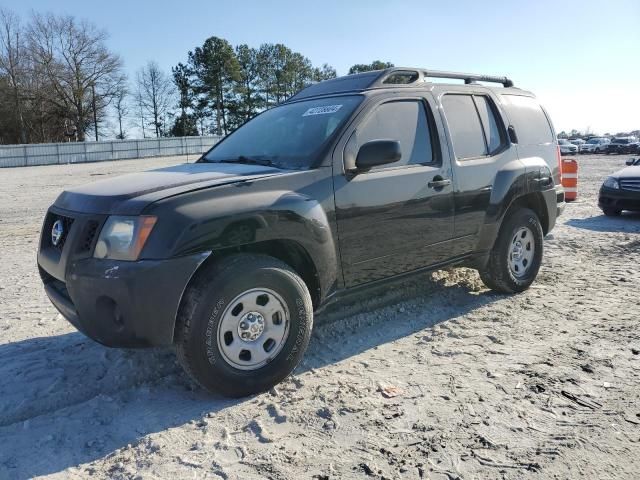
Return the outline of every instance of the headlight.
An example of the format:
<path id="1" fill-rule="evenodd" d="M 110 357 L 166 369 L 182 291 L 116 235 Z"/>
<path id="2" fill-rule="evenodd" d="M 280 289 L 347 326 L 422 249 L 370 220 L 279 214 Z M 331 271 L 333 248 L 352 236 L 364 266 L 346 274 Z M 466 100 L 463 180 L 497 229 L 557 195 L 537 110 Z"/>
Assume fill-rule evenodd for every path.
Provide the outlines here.
<path id="1" fill-rule="evenodd" d="M 156 222 L 157 218 L 153 216 L 110 216 L 105 223 L 100 233 L 94 252 L 94 258 L 134 261 L 137 260 Z"/>
<path id="2" fill-rule="evenodd" d="M 608 178 L 604 181 L 603 186 L 608 188 L 615 189 L 620 189 L 619 184 L 617 179 L 613 177 L 606 177 Z"/>

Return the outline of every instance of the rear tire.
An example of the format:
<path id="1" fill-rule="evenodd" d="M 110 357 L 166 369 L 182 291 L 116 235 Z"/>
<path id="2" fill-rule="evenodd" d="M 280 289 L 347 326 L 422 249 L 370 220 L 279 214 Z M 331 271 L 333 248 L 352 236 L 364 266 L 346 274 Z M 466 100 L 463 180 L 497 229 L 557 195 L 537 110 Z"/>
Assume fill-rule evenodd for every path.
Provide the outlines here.
<path id="1" fill-rule="evenodd" d="M 503 222 L 486 266 L 479 272 L 482 280 L 487 287 L 500 293 L 517 293 L 526 290 L 534 281 L 538 273 L 543 258 L 543 231 L 539 220 L 535 212 L 527 208 L 517 208 L 511 212 Z"/>
<path id="2" fill-rule="evenodd" d="M 268 390 L 288 376 L 300 362 L 309 342 L 313 321 L 313 309 L 310 294 L 302 279 L 286 264 L 267 255 L 238 254 L 225 257 L 199 273 L 187 290 L 180 308 L 176 329 L 176 348 L 178 360 L 189 375 L 203 388 L 232 397 L 240 397 Z"/>
<path id="3" fill-rule="evenodd" d="M 607 216 L 620 216 L 622 212 L 621 210 L 617 209 L 603 209 L 603 213 Z"/>

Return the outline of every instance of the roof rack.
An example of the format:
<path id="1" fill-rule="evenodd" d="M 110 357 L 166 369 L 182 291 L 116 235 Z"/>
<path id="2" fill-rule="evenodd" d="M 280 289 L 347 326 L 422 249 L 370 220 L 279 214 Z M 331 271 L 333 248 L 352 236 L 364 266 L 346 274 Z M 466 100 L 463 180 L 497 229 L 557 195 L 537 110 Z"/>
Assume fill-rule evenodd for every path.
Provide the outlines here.
<path id="1" fill-rule="evenodd" d="M 477 82 L 501 83 L 506 88 L 515 86 L 513 81 L 506 77 L 443 71 L 412 68 L 393 67 L 383 70 L 372 71 L 340 77 L 313 84 L 305 88 L 290 98 L 288 102 L 321 95 L 356 92 L 377 88 L 383 88 L 391 86 L 403 86 L 410 87 L 420 83 L 428 82 L 427 78 L 461 79 L 467 84 L 473 84 Z"/>
<path id="2" fill-rule="evenodd" d="M 506 88 L 515 86 L 512 80 L 505 76 L 495 76 L 476 74 L 461 73 L 429 70 L 426 70 L 422 72 L 426 77 L 459 79 L 464 80 L 465 84 L 471 84 L 479 81 L 493 83 L 500 83 Z"/>
<path id="3" fill-rule="evenodd" d="M 415 83 L 420 81 L 427 82 L 426 78 L 438 78 L 463 80 L 467 84 L 472 84 L 479 81 L 493 83 L 497 83 L 501 84 L 505 87 L 514 87 L 513 81 L 505 76 L 495 76 L 455 72 L 434 70 L 407 68 L 392 68 L 383 70 L 375 83 L 388 84 L 397 82 L 389 82 L 388 80 L 394 77 L 403 76 L 413 81 L 409 82 L 399 82 L 402 83 Z"/>

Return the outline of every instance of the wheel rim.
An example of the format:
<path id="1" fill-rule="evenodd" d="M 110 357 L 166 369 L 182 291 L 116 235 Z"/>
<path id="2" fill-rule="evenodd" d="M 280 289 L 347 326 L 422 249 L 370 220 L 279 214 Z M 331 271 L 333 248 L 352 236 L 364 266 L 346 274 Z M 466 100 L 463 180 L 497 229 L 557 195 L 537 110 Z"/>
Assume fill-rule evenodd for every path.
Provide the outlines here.
<path id="1" fill-rule="evenodd" d="M 509 265 L 511 272 L 515 277 L 520 278 L 524 276 L 528 273 L 532 266 L 535 254 L 535 242 L 532 230 L 527 227 L 520 227 L 513 236 L 510 246 L 509 257 Z"/>
<path id="2" fill-rule="evenodd" d="M 243 370 L 254 370 L 262 367 L 274 359 L 281 352 L 289 333 L 289 314 L 285 303 L 281 296 L 272 290 L 264 288 L 258 288 L 246 291 L 234 298 L 228 305 L 223 313 L 218 328 L 217 340 L 219 350 L 223 358 L 227 363 L 235 368 Z"/>

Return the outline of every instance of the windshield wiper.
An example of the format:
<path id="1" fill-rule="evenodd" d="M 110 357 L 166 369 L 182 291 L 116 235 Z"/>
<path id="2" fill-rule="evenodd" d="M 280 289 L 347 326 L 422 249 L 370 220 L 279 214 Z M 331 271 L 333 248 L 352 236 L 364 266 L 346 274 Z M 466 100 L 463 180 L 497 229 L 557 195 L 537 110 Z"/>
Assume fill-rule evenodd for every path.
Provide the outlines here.
<path id="1" fill-rule="evenodd" d="M 274 163 L 270 160 L 265 158 L 255 157 L 249 157 L 242 155 L 234 158 L 221 160 L 221 163 L 236 163 L 251 164 L 265 166 L 274 166 Z"/>

